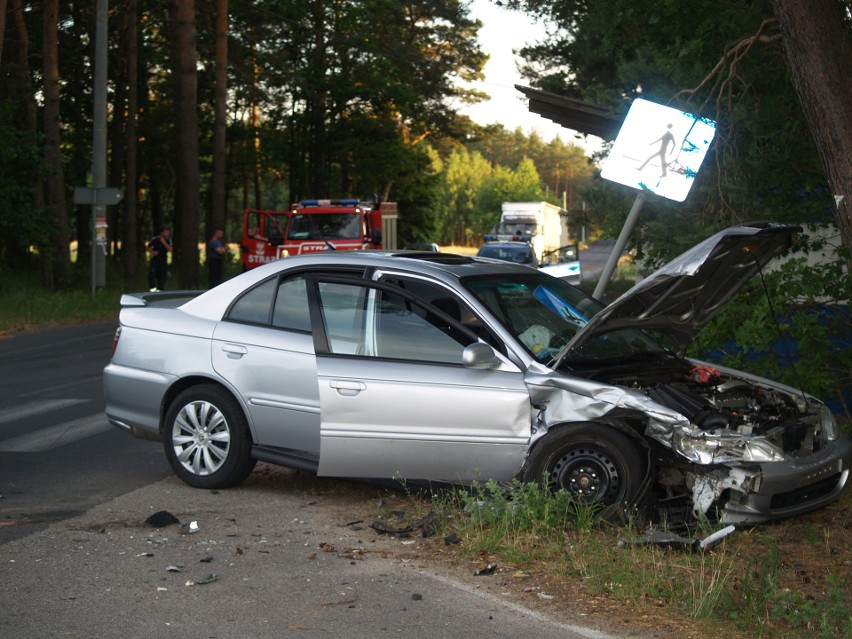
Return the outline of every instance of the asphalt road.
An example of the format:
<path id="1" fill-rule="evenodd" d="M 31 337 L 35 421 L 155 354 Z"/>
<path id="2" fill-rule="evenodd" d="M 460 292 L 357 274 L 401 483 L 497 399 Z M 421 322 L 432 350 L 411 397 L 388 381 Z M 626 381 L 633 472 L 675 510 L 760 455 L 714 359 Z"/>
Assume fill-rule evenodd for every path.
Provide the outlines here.
<path id="1" fill-rule="evenodd" d="M 114 324 L 104 323 L 28 333 L 0 341 L 0 580 L 0 635 L 6 638 L 103 636 L 130 639 L 154 637 L 317 637 L 506 638 L 567 639 L 615 637 L 587 627 L 568 605 L 539 586 L 525 589 L 512 584 L 515 576 L 499 567 L 492 575 L 473 576 L 476 562 L 454 569 L 437 566 L 421 551 L 424 537 L 380 534 L 368 525 L 386 515 L 394 497 L 383 488 L 318 478 L 262 464 L 242 486 L 226 491 L 206 491 L 189 488 L 169 473 L 160 444 L 135 439 L 109 426 L 102 416 L 101 371 L 109 356 Z M 180 523 L 155 528 L 146 524 L 147 517 L 161 510 L 172 514 Z M 193 521 L 198 532 L 180 533 Z"/>
<path id="2" fill-rule="evenodd" d="M 160 447 L 127 436 L 108 424 L 103 412 L 102 370 L 109 358 L 116 323 L 104 322 L 30 332 L 0 340 L 0 543 L 31 533 L 57 520 L 83 512 L 94 505 L 167 476 L 170 472 Z"/>
<path id="3" fill-rule="evenodd" d="M 599 279 L 615 244 L 615 240 L 600 240 L 595 242 L 586 248 L 580 251 L 580 260 L 582 268 L 582 278 L 584 281 L 589 280 L 595 280 Z"/>

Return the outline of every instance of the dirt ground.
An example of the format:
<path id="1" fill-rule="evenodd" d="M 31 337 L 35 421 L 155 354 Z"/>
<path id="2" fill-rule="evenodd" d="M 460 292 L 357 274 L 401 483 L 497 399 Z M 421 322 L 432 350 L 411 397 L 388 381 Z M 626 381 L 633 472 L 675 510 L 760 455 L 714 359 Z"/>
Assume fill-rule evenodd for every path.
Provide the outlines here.
<path id="1" fill-rule="evenodd" d="M 418 521 L 432 507 L 428 499 L 408 495 L 385 487 L 322 479 L 296 473 L 287 481 L 297 481 L 337 525 L 360 536 L 364 541 L 364 552 L 379 552 L 414 562 L 422 569 L 449 571 L 454 579 L 536 610 L 563 622 L 582 625 L 620 636 L 689 639 L 717 639 L 721 628 L 712 622 L 700 622 L 675 612 L 661 600 L 649 595 L 631 598 L 613 595 L 588 586 L 575 576 L 561 574 L 547 566 L 514 565 L 497 555 L 474 553 L 462 543 L 448 544 L 445 537 L 449 529 L 440 521 L 417 527 Z M 826 508 L 795 519 L 771 525 L 737 531 L 723 542 L 739 567 L 757 572 L 769 550 L 780 553 L 783 568 L 778 574 L 780 591 L 801 594 L 805 599 L 817 603 L 826 599 L 824 575 L 836 574 L 844 585 L 848 603 L 852 579 L 852 493 L 848 492 L 842 500 Z M 769 626 L 739 632 L 732 626 L 724 630 L 727 639 L 781 636 Z M 261 465 L 248 482 L 265 484 L 284 473 L 294 472 Z M 412 531 L 396 532 L 390 530 L 414 524 Z M 735 590 L 740 586 L 735 576 L 730 582 Z M 370 525 L 387 526 L 383 533 Z"/>

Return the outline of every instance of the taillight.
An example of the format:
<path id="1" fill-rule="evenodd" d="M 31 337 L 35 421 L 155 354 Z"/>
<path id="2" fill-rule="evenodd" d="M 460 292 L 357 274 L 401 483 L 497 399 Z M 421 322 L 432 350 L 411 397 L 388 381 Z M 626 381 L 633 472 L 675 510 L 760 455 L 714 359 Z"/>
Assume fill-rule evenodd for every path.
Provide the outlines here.
<path id="1" fill-rule="evenodd" d="M 113 341 L 112 348 L 111 357 L 113 357 L 115 353 L 119 340 L 122 330 L 120 325 L 116 330 Z"/>

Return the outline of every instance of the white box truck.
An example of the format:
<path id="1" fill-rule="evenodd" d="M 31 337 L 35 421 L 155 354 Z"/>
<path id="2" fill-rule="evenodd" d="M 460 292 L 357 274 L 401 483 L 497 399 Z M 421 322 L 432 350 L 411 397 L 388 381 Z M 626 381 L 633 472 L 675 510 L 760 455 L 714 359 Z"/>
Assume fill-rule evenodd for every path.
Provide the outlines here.
<path id="1" fill-rule="evenodd" d="M 577 243 L 571 243 L 564 211 L 559 206 L 543 202 L 503 202 L 502 207 L 501 220 L 491 233 L 485 236 L 485 241 L 524 241 L 530 244 L 542 269 L 558 277 L 563 277 L 574 283 L 579 283 L 581 276 L 581 266 L 579 260 L 579 247 Z"/>
<path id="2" fill-rule="evenodd" d="M 507 241 L 516 240 L 529 242 L 539 262 L 548 262 L 545 254 L 569 244 L 568 229 L 560 207 L 546 202 L 503 202 L 501 220 L 492 233 L 484 239 L 491 241 Z"/>

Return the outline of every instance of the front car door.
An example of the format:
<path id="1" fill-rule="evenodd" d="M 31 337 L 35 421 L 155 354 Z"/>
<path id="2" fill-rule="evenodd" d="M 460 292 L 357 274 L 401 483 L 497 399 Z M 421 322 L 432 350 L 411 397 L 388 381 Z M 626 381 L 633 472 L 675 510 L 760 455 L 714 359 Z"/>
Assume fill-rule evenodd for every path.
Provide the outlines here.
<path id="1" fill-rule="evenodd" d="M 308 288 L 312 303 L 321 421 L 319 475 L 391 478 L 402 480 L 440 480 L 511 479 L 523 464 L 530 436 L 531 406 L 521 369 L 499 354 L 499 366 L 485 370 L 468 368 L 461 363 L 464 347 L 477 341 L 476 336 L 439 309 L 398 288 L 384 284 L 317 276 Z"/>

